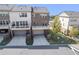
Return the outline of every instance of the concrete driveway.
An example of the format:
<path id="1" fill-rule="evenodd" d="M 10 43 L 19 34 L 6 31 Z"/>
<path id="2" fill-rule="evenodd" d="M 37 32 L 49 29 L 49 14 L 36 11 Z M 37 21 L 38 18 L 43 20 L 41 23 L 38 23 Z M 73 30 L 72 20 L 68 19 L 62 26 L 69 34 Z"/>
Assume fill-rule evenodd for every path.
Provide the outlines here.
<path id="1" fill-rule="evenodd" d="M 3 35 L 0 35 L 0 43 L 3 39 Z"/>
<path id="2" fill-rule="evenodd" d="M 33 45 L 49 45 L 49 44 L 44 35 L 36 35 L 38 36 L 34 36 L 34 40 Z"/>
<path id="3" fill-rule="evenodd" d="M 9 46 L 26 46 L 26 42 L 25 44 L 26 40 L 25 41 L 26 37 L 27 36 L 14 36 L 9 44 L 6 45 Z"/>

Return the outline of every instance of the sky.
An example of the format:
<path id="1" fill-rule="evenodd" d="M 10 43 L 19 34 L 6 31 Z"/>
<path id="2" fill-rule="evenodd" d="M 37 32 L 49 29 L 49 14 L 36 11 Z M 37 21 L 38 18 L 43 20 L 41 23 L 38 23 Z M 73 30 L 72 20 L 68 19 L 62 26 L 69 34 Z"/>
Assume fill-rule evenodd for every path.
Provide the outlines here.
<path id="1" fill-rule="evenodd" d="M 49 14 L 52 15 L 57 15 L 62 12 L 65 11 L 74 11 L 79 12 L 79 4 L 30 4 L 31 6 L 44 7 L 48 8 Z M 29 4 L 28 3 L 28 5 L 29 5 Z"/>
<path id="2" fill-rule="evenodd" d="M 50 14 L 51 15 L 57 15 L 62 12 L 65 11 L 74 11 L 79 12 L 79 4 L 32 4 L 32 6 L 47 7 Z"/>

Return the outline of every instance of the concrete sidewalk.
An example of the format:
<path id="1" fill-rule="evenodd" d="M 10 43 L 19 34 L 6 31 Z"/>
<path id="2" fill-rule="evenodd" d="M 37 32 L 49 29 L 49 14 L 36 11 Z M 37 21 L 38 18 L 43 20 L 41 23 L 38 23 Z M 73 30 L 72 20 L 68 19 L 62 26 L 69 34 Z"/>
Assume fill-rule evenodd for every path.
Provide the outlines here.
<path id="1" fill-rule="evenodd" d="M 0 49 L 0 55 L 74 55 L 74 52 L 67 46 L 66 46 L 62 45 L 64 46 L 56 45 L 51 47 L 54 47 L 50 49 L 35 49 L 21 48 L 8 48 Z M 59 48 L 56 48 L 57 47 Z"/>

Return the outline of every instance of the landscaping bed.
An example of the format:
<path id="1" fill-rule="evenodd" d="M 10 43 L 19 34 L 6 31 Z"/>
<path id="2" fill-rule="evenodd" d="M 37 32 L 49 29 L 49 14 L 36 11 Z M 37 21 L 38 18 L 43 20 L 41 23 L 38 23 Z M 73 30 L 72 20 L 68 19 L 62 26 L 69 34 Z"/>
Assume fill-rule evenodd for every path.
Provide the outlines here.
<path id="1" fill-rule="evenodd" d="M 5 35 L 3 38 L 2 43 L 1 41 L 0 46 L 3 46 L 9 43 L 12 39 L 11 40 L 12 37 L 8 35 Z"/>
<path id="2" fill-rule="evenodd" d="M 60 33 L 55 33 L 51 31 L 50 31 L 48 35 L 48 38 L 47 39 L 50 44 L 78 44 L 79 42 L 79 41 L 76 41 Z"/>
<path id="3" fill-rule="evenodd" d="M 33 43 L 33 38 L 31 38 L 30 34 L 28 37 L 27 35 L 26 42 L 27 45 L 32 45 Z"/>

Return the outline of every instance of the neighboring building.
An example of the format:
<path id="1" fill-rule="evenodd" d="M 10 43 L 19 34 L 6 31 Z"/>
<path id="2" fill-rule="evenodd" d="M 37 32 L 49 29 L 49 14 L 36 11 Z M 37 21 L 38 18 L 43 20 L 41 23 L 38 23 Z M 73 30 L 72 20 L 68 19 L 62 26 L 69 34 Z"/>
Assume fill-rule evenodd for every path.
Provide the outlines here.
<path id="1" fill-rule="evenodd" d="M 51 21 L 49 21 L 49 28 L 52 29 L 53 24 L 53 20 Z"/>
<path id="2" fill-rule="evenodd" d="M 54 20 L 51 16 L 49 22 L 49 29 L 52 29 L 53 21 Z"/>
<path id="3" fill-rule="evenodd" d="M 9 29 L 9 25 L 10 21 L 9 15 L 10 7 L 7 5 L 0 5 L 0 32 L 1 34 L 8 33 Z"/>
<path id="4" fill-rule="evenodd" d="M 61 23 L 61 28 L 62 26 L 61 31 L 66 34 L 67 34 L 72 26 L 74 26 L 78 28 L 79 28 L 79 12 L 63 12 L 59 14 L 59 19 Z"/>
<path id="5" fill-rule="evenodd" d="M 47 8 L 43 7 L 35 7 L 23 5 L 9 5 L 5 4 L 7 5 L 0 5 L 0 33 L 3 32 L 7 32 L 5 31 L 9 32 L 7 31 L 11 32 L 12 36 L 13 34 L 16 35 L 27 35 L 27 34 L 31 29 L 32 27 L 33 35 L 44 34 L 49 28 L 48 29 L 49 21 L 49 14 Z"/>

